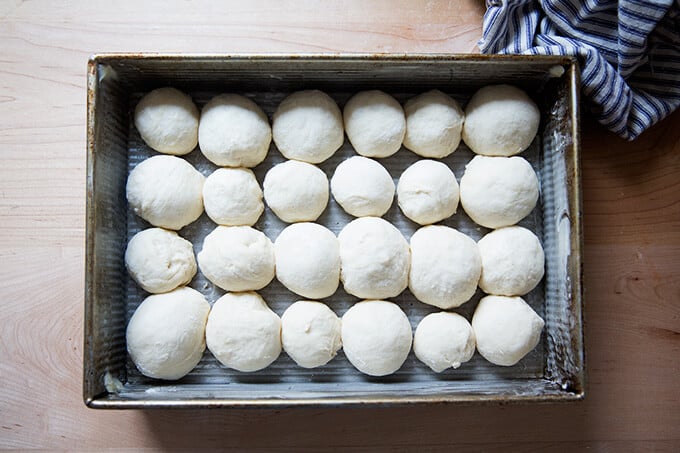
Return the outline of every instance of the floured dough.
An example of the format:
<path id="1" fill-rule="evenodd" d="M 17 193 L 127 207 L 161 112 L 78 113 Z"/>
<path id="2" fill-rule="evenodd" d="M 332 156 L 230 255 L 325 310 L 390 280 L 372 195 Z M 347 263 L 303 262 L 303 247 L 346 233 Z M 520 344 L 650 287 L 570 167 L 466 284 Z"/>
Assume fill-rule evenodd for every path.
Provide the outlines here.
<path id="1" fill-rule="evenodd" d="M 171 380 L 179 379 L 189 373 L 201 360 L 205 347 L 205 331 L 210 305 L 202 294 L 188 287 L 180 287 L 170 292 L 147 297 L 139 306 L 130 319 L 126 332 L 127 349 L 133 362 L 142 374 L 153 378 Z"/>
<path id="2" fill-rule="evenodd" d="M 346 292 L 361 298 L 377 299 L 397 296 L 407 287 L 410 263 L 409 245 L 399 230 L 388 222 L 380 218 L 372 217 L 363 217 L 354 220 L 345 226 L 338 236 L 341 265 L 341 278 Z"/>
<path id="3" fill-rule="evenodd" d="M 465 318 L 455 313 L 440 312 L 430 314 L 424 317 L 417 326 L 414 336 L 413 348 L 416 357 L 434 371 L 439 373 L 449 368 L 459 368 L 461 364 L 470 360 L 474 354 L 476 341 L 472 326 Z"/>
<path id="4" fill-rule="evenodd" d="M 356 217 L 373 216 L 379 217 L 385 214 L 391 206 L 394 198 L 395 186 L 391 176 L 381 164 L 374 160 L 359 156 L 354 156 L 338 165 L 331 180 L 331 190 L 334 198 L 346 212 Z"/>
<path id="5" fill-rule="evenodd" d="M 453 153 L 459 145 L 464 121 L 464 114 L 458 103 L 452 98 L 438 90 L 431 90 L 407 101 L 404 106 L 406 117 L 406 132 L 403 143 L 406 148 L 423 157 L 434 158 L 443 158 Z"/>
<path id="6" fill-rule="evenodd" d="M 281 319 L 267 305 L 260 295 L 254 292 L 227 293 L 215 302 L 209 316 L 206 328 L 206 340 L 208 348 L 220 363 L 227 367 L 243 372 L 251 372 L 264 369 L 277 359 L 281 351 Z"/>
<path id="7" fill-rule="evenodd" d="M 353 147 L 358 154 L 368 157 L 382 158 L 393 155 L 400 149 L 405 134 L 406 124 L 404 112 L 400 104 L 391 96 L 379 90 L 372 90 L 359 92 L 349 99 L 344 108 L 343 114 L 345 130 Z"/>
<path id="8" fill-rule="evenodd" d="M 254 167 L 263 161 L 267 154 L 272 137 L 271 130 L 267 117 L 260 107 L 251 100 L 243 96 L 234 94 L 221 94 L 210 100 L 202 109 L 198 132 L 199 147 L 204 156 L 217 165 L 232 167 Z"/>
<path id="9" fill-rule="evenodd" d="M 479 285 L 482 290 L 489 294 L 511 296 L 526 294 L 538 285 L 544 274 L 544 252 L 538 237 L 528 229 L 516 225 L 495 230 L 487 234 L 478 242 L 482 263 L 482 271 Z"/>
<path id="10" fill-rule="evenodd" d="M 220 168 L 215 171 L 206 179 L 203 189 L 203 196 L 206 214 L 217 224 L 228 226 L 254 225 L 264 210 L 263 193 L 252 170 L 244 168 Z"/>
<path id="11" fill-rule="evenodd" d="M 288 223 L 314 221 L 320 216 L 327 206 L 329 195 L 329 184 L 325 173 L 317 167 L 311 164 L 295 161 L 286 161 L 275 166 L 268 171 L 265 177 L 263 185 L 264 189 L 264 197 L 267 204 L 280 219 Z"/>
<path id="12" fill-rule="evenodd" d="M 125 262 L 127 270 L 138 285 L 148 292 L 153 293 L 163 293 L 190 282 L 197 270 L 192 244 L 172 231 L 159 228 L 149 228 L 134 235 L 128 243 L 125 254 Z"/>
<path id="13" fill-rule="evenodd" d="M 503 366 L 513 366 L 538 345 L 544 324 L 543 320 L 521 297 L 487 296 L 480 300 L 472 319 L 472 326 L 475 333 L 478 352 L 491 363 Z"/>
<path id="14" fill-rule="evenodd" d="M 398 203 L 403 213 L 411 220 L 422 225 L 432 224 L 452 216 L 456 212 L 459 200 L 459 187 L 454 174 L 446 164 L 437 161 L 429 160 L 420 160 L 407 168 L 400 177 L 397 187 L 397 193 Z"/>
<path id="15" fill-rule="evenodd" d="M 308 90 L 295 92 L 283 100 L 274 114 L 273 119 L 273 138 L 276 145 L 283 156 L 287 158 L 316 164 L 324 161 L 330 157 L 343 145 L 344 137 L 343 122 L 341 112 L 335 101 L 326 94 L 317 90 Z"/>
<path id="16" fill-rule="evenodd" d="M 204 238 L 202 250 L 197 255 L 199 268 L 206 278 L 219 287 L 228 291 L 245 291 L 261 289 L 271 282 L 275 274 L 275 264 L 274 249 L 272 243 L 263 233 L 250 227 L 244 226 L 230 227 L 218 226 Z"/>
<path id="17" fill-rule="evenodd" d="M 290 357 L 300 366 L 306 368 L 314 368 L 324 365 L 334 358 L 342 345 L 341 336 L 341 321 L 333 311 L 323 303 L 310 301 L 297 301 L 288 307 L 281 317 L 282 327 L 281 333 L 283 348 Z"/>
<path id="18" fill-rule="evenodd" d="M 325 298 L 334 294 L 339 284 L 340 262 L 338 241 L 335 235 L 325 227 L 314 223 L 295 223 L 285 228 L 279 235 L 274 244 L 276 263 L 276 275 L 278 280 L 290 290 L 304 297 L 315 299 Z"/>
<path id="19" fill-rule="evenodd" d="M 137 165 L 130 173 L 127 180 L 126 191 L 127 199 L 135 214 L 155 226 L 178 230 L 199 218 L 203 211 L 202 191 L 205 178 L 193 166 L 183 159 L 173 156 L 159 155 L 148 158 Z"/>
<path id="20" fill-rule="evenodd" d="M 162 153 L 176 155 L 183 155 L 189 153 L 196 147 L 198 138 L 199 111 L 190 96 L 174 88 L 167 87 L 153 90 L 147 94 L 140 100 L 135 109 L 134 120 L 135 126 L 145 143 L 153 149 Z"/>
<path id="21" fill-rule="evenodd" d="M 476 156 L 467 165 L 460 183 L 460 201 L 465 211 L 472 220 L 478 224 L 490 228 L 498 228 L 515 224 L 528 215 L 536 205 L 539 194 L 538 178 L 531 165 L 524 159 L 520 157 L 498 157 Z"/>
<path id="22" fill-rule="evenodd" d="M 410 324 L 406 315 L 396 304 L 381 300 L 368 300 L 354 304 L 344 315 L 342 319 L 342 339 L 344 353 L 353 366 L 363 373 L 372 376 L 384 376 L 394 373 L 402 366 L 410 351 L 412 343 L 412 333 Z"/>

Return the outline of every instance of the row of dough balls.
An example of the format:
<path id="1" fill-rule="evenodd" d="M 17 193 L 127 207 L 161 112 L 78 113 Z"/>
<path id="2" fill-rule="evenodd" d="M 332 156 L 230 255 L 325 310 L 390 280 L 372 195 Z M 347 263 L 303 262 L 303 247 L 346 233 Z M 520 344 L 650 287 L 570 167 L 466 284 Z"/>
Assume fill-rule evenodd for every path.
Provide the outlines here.
<path id="1" fill-rule="evenodd" d="M 396 187 L 389 172 L 377 160 L 355 155 L 339 164 L 330 180 L 330 191 L 337 202 L 348 213 L 356 217 L 372 216 L 381 217 L 391 208 L 396 190 L 398 204 L 405 216 L 422 226 L 435 223 L 454 215 L 460 203 L 473 221 L 490 229 L 516 224 L 533 210 L 539 197 L 538 178 L 531 165 L 521 157 L 500 157 L 476 156 L 467 164 L 459 185 L 454 174 L 446 164 L 432 160 L 420 160 L 410 166 L 401 174 Z M 326 208 L 329 198 L 329 182 L 324 172 L 313 164 L 290 160 L 276 165 L 267 172 L 261 189 L 252 170 L 245 168 L 219 168 L 206 178 L 188 162 L 178 157 L 157 155 L 144 160 L 131 171 L 126 186 L 127 199 L 134 212 L 153 225 L 170 229 L 179 229 L 196 220 L 204 210 L 215 223 L 226 226 L 254 225 L 264 210 L 264 201 L 281 220 L 290 223 L 316 220 Z"/>
<path id="2" fill-rule="evenodd" d="M 264 300 L 256 292 L 226 293 L 211 306 L 202 294 L 188 287 L 181 287 L 169 293 L 150 296 L 143 301 L 132 316 L 126 332 L 127 348 L 134 363 L 143 374 L 153 378 L 173 380 L 185 376 L 200 362 L 206 346 L 222 365 L 243 372 L 251 372 L 264 369 L 277 359 L 283 349 L 301 367 L 314 368 L 324 365 L 334 358 L 341 347 L 351 364 L 361 372 L 373 376 L 384 376 L 396 372 L 404 363 L 412 347 L 417 358 L 436 372 L 458 367 L 472 357 L 476 348 L 484 358 L 497 365 L 513 366 L 538 344 L 544 322 L 521 297 L 488 296 L 480 300 L 470 324 L 463 316 L 448 312 L 432 313 L 421 319 L 413 336 L 407 315 L 394 303 L 381 300 L 366 300 L 353 305 L 341 319 L 325 304 L 313 301 L 298 301 L 288 307 L 281 318 L 269 308 Z"/>
<path id="3" fill-rule="evenodd" d="M 454 152 L 462 139 L 477 155 L 510 156 L 524 151 L 532 142 L 537 132 L 540 119 L 539 109 L 524 91 L 510 85 L 494 85 L 482 88 L 473 95 L 464 112 L 455 100 L 438 90 L 428 91 L 407 101 L 403 108 L 392 96 L 377 90 L 359 92 L 347 101 L 343 113 L 332 98 L 318 90 L 298 91 L 285 98 L 274 113 L 271 128 L 266 115 L 258 105 L 246 97 L 234 94 L 221 94 L 210 100 L 200 112 L 189 96 L 174 88 L 159 88 L 142 97 L 135 110 L 135 125 L 144 141 L 153 149 L 163 153 L 181 155 L 191 152 L 197 145 L 206 157 L 219 166 L 238 167 L 254 167 L 265 159 L 272 139 L 285 158 L 312 163 L 320 163 L 332 156 L 343 144 L 345 132 L 358 154 L 369 157 L 387 157 L 397 152 L 402 145 L 422 157 L 443 158 Z"/>
<path id="4" fill-rule="evenodd" d="M 347 224 L 338 236 L 322 225 L 311 223 L 297 223 L 287 226 L 273 242 L 263 233 L 250 227 L 217 227 L 207 235 L 197 256 L 198 266 L 205 277 L 217 286 L 227 291 L 242 292 L 262 289 L 276 277 L 290 291 L 308 299 L 322 299 L 334 295 L 341 281 L 346 292 L 361 299 L 382 299 L 396 297 L 408 287 L 415 297 L 423 303 L 446 309 L 458 307 L 472 298 L 478 286 L 489 295 L 521 296 L 535 288 L 544 275 L 544 253 L 539 240 L 530 230 L 519 226 L 504 227 L 490 232 L 477 242 L 453 228 L 437 225 L 422 227 L 413 234 L 409 244 L 399 230 L 385 220 L 375 217 L 362 217 Z M 125 262 L 130 275 L 145 290 L 152 293 L 163 293 L 190 282 L 198 270 L 192 244 L 172 231 L 151 227 L 133 236 L 126 249 Z"/>

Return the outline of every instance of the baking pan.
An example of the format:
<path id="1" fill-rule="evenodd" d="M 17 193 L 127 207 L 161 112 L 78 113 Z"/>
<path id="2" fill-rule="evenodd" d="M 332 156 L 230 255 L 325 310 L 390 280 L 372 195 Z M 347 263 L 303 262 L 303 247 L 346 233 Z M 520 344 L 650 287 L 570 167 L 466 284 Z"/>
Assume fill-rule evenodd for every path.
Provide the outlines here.
<path id="1" fill-rule="evenodd" d="M 584 359 L 582 325 L 581 215 L 578 112 L 578 73 L 575 61 L 564 57 L 536 56 L 409 55 L 201 55 L 109 54 L 93 56 L 88 63 L 87 204 L 84 376 L 84 402 L 91 408 L 211 407 L 445 403 L 450 402 L 574 401 L 584 397 Z M 383 378 L 368 377 L 355 370 L 342 353 L 324 367 L 311 370 L 300 368 L 284 353 L 265 371 L 242 373 L 221 367 L 208 350 L 195 370 L 180 381 L 156 381 L 141 375 L 130 361 L 125 348 L 125 330 L 128 319 L 146 295 L 127 275 L 123 257 L 128 238 L 149 225 L 132 213 L 125 199 L 126 176 L 137 163 L 155 153 L 144 144 L 131 122 L 135 105 L 143 94 L 156 87 L 173 86 L 189 93 L 200 108 L 217 93 L 232 92 L 250 96 L 270 117 L 281 100 L 293 91 L 315 88 L 329 93 L 341 107 L 352 94 L 365 89 L 382 89 L 402 101 L 430 89 L 440 89 L 464 104 L 476 88 L 505 82 L 525 89 L 536 101 L 542 112 L 541 130 L 529 149 L 522 154 L 538 173 L 541 190 L 538 207 L 520 224 L 533 230 L 541 239 L 546 253 L 546 278 L 525 299 L 547 322 L 538 347 L 513 368 L 491 365 L 477 354 L 459 369 L 436 374 L 411 354 L 399 372 Z M 259 293 L 279 315 L 298 298 L 275 280 Z M 418 302 L 408 291 L 391 300 L 400 305 L 414 326 L 426 315 L 438 309 Z M 332 199 L 319 221 L 336 233 L 352 219 Z M 195 252 L 200 250 L 202 239 L 215 225 L 205 215 L 179 232 L 194 243 Z M 403 148 L 395 156 L 380 160 L 396 181 L 402 171 L 419 157 Z M 459 207 L 458 213 L 443 222 L 478 239 L 490 230 L 475 225 Z M 462 143 L 457 151 L 442 161 L 451 167 L 459 180 L 473 153 Z M 285 225 L 268 208 L 255 226 L 274 240 Z M 409 238 L 418 227 L 402 215 L 395 203 L 385 216 Z M 339 316 L 358 300 L 341 289 L 325 301 Z M 203 293 L 212 304 L 223 293 L 199 273 L 189 285 Z M 347 141 L 333 157 L 319 166 L 330 177 L 337 164 L 355 153 Z M 267 169 L 284 159 L 272 143 L 267 159 L 253 170 L 261 184 Z M 185 158 L 207 176 L 216 167 L 195 150 Z M 470 319 L 482 291 L 478 291 L 474 298 L 455 311 Z"/>

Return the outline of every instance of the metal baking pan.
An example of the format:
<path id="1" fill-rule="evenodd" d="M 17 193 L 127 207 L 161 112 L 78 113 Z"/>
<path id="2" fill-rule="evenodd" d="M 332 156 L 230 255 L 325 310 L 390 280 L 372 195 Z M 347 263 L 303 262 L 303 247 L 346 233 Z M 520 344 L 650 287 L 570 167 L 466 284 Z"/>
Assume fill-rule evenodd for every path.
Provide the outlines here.
<path id="1" fill-rule="evenodd" d="M 85 293 L 84 401 L 91 408 L 215 407 L 441 403 L 446 402 L 535 402 L 579 400 L 584 397 L 584 359 L 582 326 L 581 207 L 579 166 L 578 73 L 575 61 L 566 57 L 446 55 L 196 55 L 108 54 L 91 57 L 88 69 L 86 288 Z M 324 367 L 312 370 L 300 368 L 284 353 L 267 369 L 254 373 L 241 373 L 221 367 L 207 350 L 197 369 L 179 381 L 167 382 L 146 378 L 138 372 L 127 356 L 125 341 L 126 322 L 145 295 L 126 274 L 123 257 L 128 237 L 148 225 L 129 211 L 124 193 L 128 171 L 143 159 L 154 154 L 140 138 L 132 123 L 133 108 L 144 93 L 159 86 L 174 86 L 189 93 L 200 108 L 215 94 L 234 91 L 254 99 L 270 117 L 278 104 L 289 92 L 317 87 L 331 95 L 341 107 L 352 94 L 364 89 L 382 89 L 402 101 L 429 89 L 438 88 L 464 103 L 477 88 L 498 83 L 514 84 L 528 91 L 542 110 L 542 123 L 537 139 L 523 154 L 539 174 L 541 193 L 538 206 L 521 224 L 533 230 L 541 238 L 546 254 L 546 275 L 542 284 L 524 298 L 547 321 L 539 346 L 514 367 L 496 367 L 478 355 L 458 369 L 435 374 L 411 355 L 398 373 L 382 378 L 366 377 L 354 369 L 342 353 Z M 298 299 L 275 280 L 259 293 L 280 316 L 288 305 Z M 438 310 L 419 302 L 407 291 L 393 300 L 404 309 L 414 328 L 424 315 Z M 179 233 L 193 242 L 197 252 L 205 235 L 215 226 L 205 215 Z M 351 218 L 332 200 L 319 221 L 337 233 Z M 403 148 L 395 156 L 380 160 L 395 179 L 418 157 Z M 455 215 L 443 222 L 479 239 L 487 230 L 472 223 L 460 207 Z M 473 154 L 463 143 L 455 153 L 444 159 L 459 179 Z M 267 208 L 256 226 L 274 240 L 285 225 Z M 357 300 L 340 289 L 325 302 L 340 316 Z M 409 238 L 417 227 L 402 215 L 395 203 L 386 216 Z M 190 285 L 204 294 L 212 304 L 223 292 L 198 274 Z M 337 164 L 354 153 L 348 140 L 335 156 L 319 166 L 330 176 Z M 272 144 L 268 158 L 254 170 L 260 184 L 268 168 L 284 159 Z M 215 167 L 196 150 L 185 157 L 207 176 Z M 482 293 L 478 292 L 472 300 L 456 310 L 469 319 Z"/>

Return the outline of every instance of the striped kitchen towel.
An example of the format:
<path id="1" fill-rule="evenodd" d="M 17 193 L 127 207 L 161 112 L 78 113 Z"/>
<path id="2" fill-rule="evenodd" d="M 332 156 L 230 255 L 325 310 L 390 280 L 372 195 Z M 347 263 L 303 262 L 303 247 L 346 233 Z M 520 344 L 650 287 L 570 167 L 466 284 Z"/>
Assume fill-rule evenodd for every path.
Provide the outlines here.
<path id="1" fill-rule="evenodd" d="M 484 17 L 483 37 L 478 44 L 482 53 L 569 55 L 578 57 L 581 68 L 582 93 L 591 103 L 592 109 L 601 124 L 625 139 L 632 140 L 649 127 L 667 116 L 680 105 L 680 0 L 487 0 L 487 11 Z"/>

